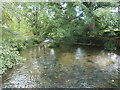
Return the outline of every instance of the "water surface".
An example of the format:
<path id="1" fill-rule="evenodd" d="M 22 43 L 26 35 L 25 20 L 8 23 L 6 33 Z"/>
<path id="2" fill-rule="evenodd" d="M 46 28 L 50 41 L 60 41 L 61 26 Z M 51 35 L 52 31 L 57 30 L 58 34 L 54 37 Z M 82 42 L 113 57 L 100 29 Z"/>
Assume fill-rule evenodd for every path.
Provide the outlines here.
<path id="1" fill-rule="evenodd" d="M 111 88 L 118 87 L 118 80 L 119 82 L 118 73 L 118 62 L 120 59 L 120 55 L 117 54 L 112 52 L 107 52 L 97 47 L 77 46 L 63 46 L 59 48 L 46 48 L 38 46 L 25 50 L 21 52 L 21 56 L 25 57 L 29 60 L 23 62 L 19 65 L 18 65 L 6 72 L 3 76 L 3 87 L 6 88 L 69 88 Z"/>

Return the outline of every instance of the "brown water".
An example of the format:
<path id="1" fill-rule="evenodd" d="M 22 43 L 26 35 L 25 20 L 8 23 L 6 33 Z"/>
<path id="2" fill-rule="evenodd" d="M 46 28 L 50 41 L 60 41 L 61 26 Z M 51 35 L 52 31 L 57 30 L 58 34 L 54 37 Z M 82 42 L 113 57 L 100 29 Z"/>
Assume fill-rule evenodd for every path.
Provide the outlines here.
<path id="1" fill-rule="evenodd" d="M 3 76 L 3 88 L 69 88 L 111 88 L 118 87 L 118 83 L 119 79 L 118 74 L 118 62 L 120 59 L 120 55 L 117 54 L 112 52 L 106 52 L 103 50 L 97 47 L 76 46 L 69 47 L 64 46 L 60 48 L 46 48 L 38 46 L 26 50 L 21 52 L 21 56 L 28 58 L 28 60 L 27 61 L 23 61 L 20 65 L 18 65 L 6 72 Z"/>

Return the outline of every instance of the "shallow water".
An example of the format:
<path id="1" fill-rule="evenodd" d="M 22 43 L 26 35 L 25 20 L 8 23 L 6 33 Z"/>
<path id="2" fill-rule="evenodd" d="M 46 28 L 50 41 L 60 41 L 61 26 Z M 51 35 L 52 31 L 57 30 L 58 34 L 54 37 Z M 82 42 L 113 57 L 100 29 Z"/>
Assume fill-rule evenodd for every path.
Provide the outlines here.
<path id="1" fill-rule="evenodd" d="M 97 47 L 77 46 L 63 46 L 60 48 L 46 48 L 38 46 L 26 50 L 21 52 L 21 56 L 25 57 L 29 60 L 21 62 L 21 64 L 16 66 L 8 71 L 3 75 L 3 80 L 2 85 L 3 83 L 3 88 L 69 88 L 111 88 L 118 87 L 119 78 L 118 75 L 118 62 L 120 59 L 120 55 L 117 54 L 112 52 L 107 52 Z"/>

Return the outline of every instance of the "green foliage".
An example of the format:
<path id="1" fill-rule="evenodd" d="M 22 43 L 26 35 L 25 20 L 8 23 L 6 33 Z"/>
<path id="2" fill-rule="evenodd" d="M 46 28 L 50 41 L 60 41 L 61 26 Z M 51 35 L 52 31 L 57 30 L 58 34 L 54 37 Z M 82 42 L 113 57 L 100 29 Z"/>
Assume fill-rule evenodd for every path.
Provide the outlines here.
<path id="1" fill-rule="evenodd" d="M 0 74 L 3 74 L 8 68 L 12 68 L 12 66 L 17 64 L 22 60 L 27 60 L 25 58 L 21 57 L 18 51 L 17 52 L 17 48 L 14 48 L 9 45 L 7 44 L 9 43 L 2 42 L 0 45 L 0 50 L 1 48 L 0 53 L 0 58 L 1 56 L 0 62 L 0 66 L 1 70 L 0 68 Z"/>
<path id="2" fill-rule="evenodd" d="M 19 5 L 21 5 L 21 3 L 18 4 L 14 3 L 4 3 L 3 5 L 2 24 L 2 39 L 3 41 L 11 43 L 12 46 L 18 48 L 18 50 L 21 50 L 26 48 L 26 44 L 25 44 L 27 40 L 29 40 L 33 35 L 31 31 L 32 28 L 28 25 L 25 19 L 24 19 L 25 17 L 23 13 L 24 13 L 23 10 L 18 8 Z M 16 9 L 17 8 L 19 9 Z"/>
<path id="3" fill-rule="evenodd" d="M 100 29 L 102 30 L 107 29 L 113 29 L 118 28 L 118 15 L 114 13 L 111 13 L 110 9 L 111 11 L 111 8 L 101 8 L 103 9 L 98 9 L 94 11 L 94 13 L 96 16 L 96 26 Z"/>
<path id="4" fill-rule="evenodd" d="M 59 47 L 59 43 L 55 42 L 51 42 L 46 45 L 46 46 L 50 48 L 52 48 Z"/>
<path id="5" fill-rule="evenodd" d="M 118 15 L 114 13 L 111 13 L 111 8 L 115 8 L 117 7 L 117 3 L 108 2 L 104 3 L 96 2 L 78 2 L 80 3 L 72 2 L 64 2 L 58 3 L 54 2 L 48 3 L 20 3 L 16 2 L 14 3 L 5 3 L 3 6 L 2 22 L 5 27 L 3 33 L 3 40 L 13 43 L 15 47 L 20 48 L 20 49 L 25 48 L 26 42 L 30 41 L 32 43 L 33 41 L 33 44 L 38 43 L 42 41 L 47 38 L 54 39 L 54 40 L 59 42 L 65 40 L 69 42 L 75 41 L 81 37 L 91 36 L 94 37 L 98 35 L 103 36 L 104 36 L 104 30 L 113 30 L 119 27 L 117 26 L 118 20 Z M 112 31 L 105 36 L 115 36 L 119 34 L 120 33 L 116 34 Z M 27 41 L 25 38 L 23 37 L 27 37 Z M 10 37 L 5 37 L 8 36 Z"/>
<path id="6" fill-rule="evenodd" d="M 116 50 L 116 48 L 115 44 L 111 41 L 108 41 L 104 44 L 104 48 L 107 50 L 111 50 L 109 51 Z"/>
<path id="7" fill-rule="evenodd" d="M 115 50 L 116 48 L 114 44 L 110 41 L 108 41 L 100 39 L 95 39 L 92 41 L 92 38 L 96 38 L 96 36 L 107 37 L 113 37 L 120 36 L 120 32 L 118 29 L 118 14 L 114 13 L 111 13 L 111 9 L 112 9 L 116 8 L 118 4 L 117 3 L 109 2 L 61 2 L 37 3 L 30 3 L 32 2 L 26 3 L 15 2 L 11 2 L 9 3 L 3 3 L 2 18 L 1 24 L 0 26 L 2 29 L 2 40 L 7 43 L 0 47 L 4 50 L 0 53 L 2 54 L 2 59 L 0 63 L 4 62 L 3 67 L 1 63 L 1 65 L 4 69 L 4 70 L 0 72 L 4 72 L 7 68 L 10 68 L 21 59 L 19 56 L 18 52 L 13 49 L 21 50 L 31 46 L 35 44 L 39 44 L 45 40 L 50 39 L 54 40 L 54 42 L 48 43 L 48 47 L 54 47 L 59 46 L 60 43 L 72 44 L 81 42 L 82 43 L 92 43 L 90 42 L 98 43 L 102 45 L 104 44 L 105 49 L 110 50 Z M 10 46 L 8 45 L 7 44 L 10 43 Z"/>
<path id="8" fill-rule="evenodd" d="M 2 3 L 3 5 L 2 14 L 2 18 L 0 27 L 2 28 L 2 38 L 3 42 L 8 42 L 6 43 L 2 43 L 2 46 L 0 46 L 1 49 L 3 49 L 0 53 L 2 58 L 0 62 L 0 68 L 2 68 L 2 71 L 0 71 L 2 73 L 8 68 L 10 68 L 21 60 L 23 60 L 24 59 L 20 57 L 18 52 L 16 51 L 18 50 L 22 50 L 32 46 L 37 43 L 38 44 L 42 43 L 42 42 L 47 39 L 51 39 L 55 42 L 52 42 L 45 44 L 48 47 L 55 47 L 60 45 L 60 43 L 63 43 L 68 45 L 76 43 L 96 43 L 102 45 L 100 46 L 104 45 L 105 49 L 110 50 L 116 50 L 116 48 L 114 44 L 110 41 L 106 41 L 106 39 L 103 40 L 102 38 L 96 38 L 97 36 L 104 37 L 116 37 L 120 36 L 120 32 L 118 29 L 118 14 L 114 13 L 111 13 L 111 9 L 115 9 L 116 8 L 118 4 L 115 2 L 63 2 L 57 2 L 41 3 L 43 2 L 38 3 L 34 2 L 35 3 L 29 2 L 24 3 L 22 2 L 11 2 L 7 3 Z M 6 45 L 9 43 L 11 45 Z"/>

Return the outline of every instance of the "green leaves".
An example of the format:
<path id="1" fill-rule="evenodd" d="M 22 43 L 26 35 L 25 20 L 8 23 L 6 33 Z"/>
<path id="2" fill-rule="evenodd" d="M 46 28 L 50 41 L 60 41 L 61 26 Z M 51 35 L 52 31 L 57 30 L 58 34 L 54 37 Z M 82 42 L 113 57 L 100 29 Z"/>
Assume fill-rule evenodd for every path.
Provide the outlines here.
<path id="1" fill-rule="evenodd" d="M 107 41 L 104 45 L 104 48 L 111 51 L 114 50 L 116 50 L 116 48 L 115 44 L 111 41 Z"/>
<path id="2" fill-rule="evenodd" d="M 106 29 L 113 29 L 118 28 L 117 24 L 118 22 L 118 18 L 117 14 L 111 13 L 110 9 L 111 11 L 111 8 L 100 8 L 102 9 L 98 9 L 94 11 L 94 13 L 96 16 L 96 20 L 97 26 L 98 28 L 103 30 Z M 99 22 L 99 23 L 98 24 L 98 22 Z"/>
<path id="3" fill-rule="evenodd" d="M 15 50 L 17 49 L 15 48 L 13 48 L 8 45 L 8 43 L 2 42 L 2 44 L 0 44 L 0 50 L 1 48 L 0 55 L 0 59 L 1 57 L 0 62 L 0 74 L 3 74 L 5 71 L 6 70 L 9 68 L 13 68 L 11 67 L 16 64 L 22 60 L 27 60 L 25 58 L 21 57 L 20 56 L 19 52 Z"/>
<path id="4" fill-rule="evenodd" d="M 97 2 L 63 2 L 59 3 L 55 2 L 44 3 L 40 2 L 40 3 L 36 2 L 32 3 L 30 2 L 22 3 L 18 2 L 15 2 L 11 3 L 6 3 L 3 5 L 2 20 L 2 26 L 3 30 L 2 31 L 2 40 L 8 43 L 2 46 L 0 47 L 4 50 L 0 52 L 2 60 L 1 62 L 0 60 L 0 67 L 4 71 L 0 71 L 0 72 L 4 72 L 7 68 L 10 68 L 15 64 L 21 60 L 25 60 L 23 58 L 19 56 L 19 53 L 15 50 L 20 50 L 33 45 L 33 44 L 38 43 L 38 44 L 45 40 L 46 38 L 51 39 L 58 43 L 62 41 L 62 42 L 66 42 L 73 43 L 77 41 L 86 41 L 82 39 L 79 38 L 83 37 L 82 38 L 90 36 L 94 37 L 95 36 L 105 36 L 109 37 L 118 36 L 120 31 L 116 31 L 119 33 L 117 35 L 114 30 L 118 29 L 118 18 L 117 14 L 111 13 L 111 9 L 112 7 L 116 8 L 116 4 L 111 2 L 107 3 Z M 115 49 L 111 42 L 107 42 L 104 46 L 106 48 L 111 49 Z M 109 32 L 105 32 L 105 30 L 110 30 Z M 54 44 L 52 44 L 48 46 L 54 46 Z M 11 46 L 15 48 L 13 48 L 9 47 Z M 11 44 L 7 45 L 9 43 Z"/>

